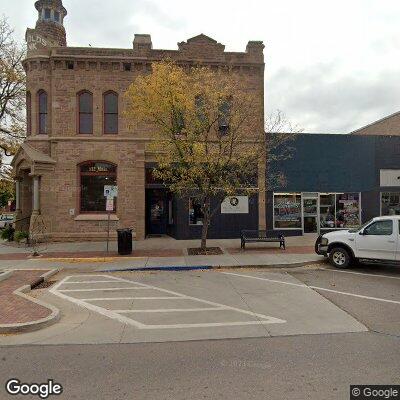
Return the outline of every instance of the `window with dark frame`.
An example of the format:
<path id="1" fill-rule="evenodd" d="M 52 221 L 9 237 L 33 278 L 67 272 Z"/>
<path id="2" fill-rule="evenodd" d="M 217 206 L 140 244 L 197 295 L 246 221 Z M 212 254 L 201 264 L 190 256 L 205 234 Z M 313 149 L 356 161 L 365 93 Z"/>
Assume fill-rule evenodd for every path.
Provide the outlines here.
<path id="1" fill-rule="evenodd" d="M 45 19 L 50 19 L 51 17 L 51 10 L 47 8 L 45 8 Z"/>
<path id="2" fill-rule="evenodd" d="M 114 92 L 108 92 L 104 94 L 104 125 L 103 129 L 105 134 L 118 134 L 118 95 Z"/>
<path id="3" fill-rule="evenodd" d="M 79 134 L 93 134 L 93 96 L 89 91 L 85 91 L 78 94 L 79 117 L 78 130 Z"/>
<path id="4" fill-rule="evenodd" d="M 219 134 L 223 136 L 228 134 L 229 130 L 229 120 L 231 111 L 232 101 L 231 99 L 226 99 L 220 104 L 219 109 L 219 117 L 218 121 L 219 127 Z"/>
<path id="5" fill-rule="evenodd" d="M 48 107 L 48 98 L 47 93 L 43 90 L 42 90 L 38 92 L 38 133 L 41 134 L 47 134 L 48 130 L 47 131 Z"/>
<path id="6" fill-rule="evenodd" d="M 106 198 L 104 195 L 104 186 L 117 186 L 117 166 L 110 163 L 98 161 L 89 161 L 79 166 L 80 182 L 80 213 L 106 213 Z M 114 214 L 116 211 L 116 200 L 114 200 Z"/>
<path id="7" fill-rule="evenodd" d="M 200 201 L 198 199 L 194 198 L 189 198 L 189 225 L 203 225 L 204 214 L 202 210 L 202 206 Z"/>
<path id="8" fill-rule="evenodd" d="M 30 135 L 32 132 L 32 121 L 31 106 L 32 108 L 31 93 L 28 91 L 27 90 L 26 97 L 26 110 L 27 128 L 27 135 Z"/>
<path id="9" fill-rule="evenodd" d="M 54 11 L 54 19 L 56 22 L 60 22 L 60 13 L 58 11 Z"/>

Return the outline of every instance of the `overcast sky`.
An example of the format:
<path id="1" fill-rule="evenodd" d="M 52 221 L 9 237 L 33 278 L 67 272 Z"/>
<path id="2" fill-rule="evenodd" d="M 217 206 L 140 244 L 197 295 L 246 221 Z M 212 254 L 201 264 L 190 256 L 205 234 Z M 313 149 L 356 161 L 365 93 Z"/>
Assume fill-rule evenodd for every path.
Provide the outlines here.
<path id="1" fill-rule="evenodd" d="M 135 33 L 151 33 L 154 48 L 177 49 L 177 43 L 201 33 L 208 35 L 226 45 L 227 51 L 244 51 L 248 40 L 262 40 L 265 44 L 266 78 L 265 83 L 266 113 L 279 109 L 284 111 L 292 123 L 299 125 L 307 132 L 330 133 L 346 133 L 395 112 L 400 111 L 400 27 L 400 0 L 394 0 L 288 0 L 201 0 L 62 0 L 69 13 L 65 21 L 68 44 L 74 46 L 112 47 L 130 48 Z M 34 0 L 1 0 L 0 12 L 7 16 L 17 35 L 22 41 L 26 27 L 34 27 L 37 15 L 34 6 Z"/>

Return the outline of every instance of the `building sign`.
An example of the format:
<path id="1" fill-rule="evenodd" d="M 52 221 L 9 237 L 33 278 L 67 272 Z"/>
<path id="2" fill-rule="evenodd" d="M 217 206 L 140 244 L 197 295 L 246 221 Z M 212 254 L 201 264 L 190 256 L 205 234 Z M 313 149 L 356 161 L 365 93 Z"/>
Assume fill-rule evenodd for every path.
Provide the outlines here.
<path id="1" fill-rule="evenodd" d="M 106 210 L 107 212 L 111 212 L 114 211 L 114 198 L 107 198 L 106 203 Z"/>
<path id="2" fill-rule="evenodd" d="M 104 188 L 104 196 L 108 199 L 112 199 L 116 197 L 118 197 L 118 186 L 113 186 L 105 185 Z"/>
<path id="3" fill-rule="evenodd" d="M 249 212 L 249 200 L 248 196 L 234 196 L 226 198 L 222 203 L 221 206 L 221 214 L 248 214 Z"/>
<path id="4" fill-rule="evenodd" d="M 383 187 L 399 187 L 400 185 L 400 170 L 385 170 L 381 169 L 380 172 L 380 186 Z"/>

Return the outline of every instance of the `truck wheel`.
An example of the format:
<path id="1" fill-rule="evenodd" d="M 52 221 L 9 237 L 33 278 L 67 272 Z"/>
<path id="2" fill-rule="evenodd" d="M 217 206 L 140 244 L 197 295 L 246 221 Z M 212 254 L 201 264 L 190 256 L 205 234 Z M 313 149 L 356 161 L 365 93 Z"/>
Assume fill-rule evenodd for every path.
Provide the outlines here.
<path id="1" fill-rule="evenodd" d="M 345 248 L 341 247 L 335 247 L 330 251 L 329 256 L 330 263 L 337 268 L 343 268 L 341 269 L 348 268 L 350 265 L 352 260 L 350 255 L 348 251 Z"/>

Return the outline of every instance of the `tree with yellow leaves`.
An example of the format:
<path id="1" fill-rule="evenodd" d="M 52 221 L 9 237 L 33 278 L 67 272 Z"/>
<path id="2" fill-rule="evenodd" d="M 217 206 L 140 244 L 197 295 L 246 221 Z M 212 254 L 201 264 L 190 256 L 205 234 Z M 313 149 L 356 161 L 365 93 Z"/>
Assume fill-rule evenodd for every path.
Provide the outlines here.
<path id="1" fill-rule="evenodd" d="M 201 250 L 206 252 L 206 244 L 210 222 L 213 215 L 220 207 L 225 198 L 239 193 L 248 194 L 257 192 L 257 168 L 261 142 L 255 130 L 263 127 L 262 115 L 259 111 L 262 99 L 245 90 L 240 76 L 228 69 L 211 70 L 207 67 L 181 67 L 170 60 L 152 64 L 152 73 L 137 78 L 126 93 L 127 103 L 126 116 L 132 125 L 146 124 L 150 126 L 154 133 L 148 149 L 155 154 L 157 165 L 154 171 L 155 177 L 163 181 L 170 191 L 182 197 L 195 199 L 203 215 L 201 242 Z"/>
<path id="2" fill-rule="evenodd" d="M 25 48 L 21 45 L 17 43 L 13 37 L 13 31 L 5 17 L 0 19 L 0 178 L 5 179 L 9 169 L 3 165 L 4 157 L 13 155 L 26 134 L 25 103 L 26 90 L 25 79 L 25 73 L 21 62 L 25 56 Z"/>

